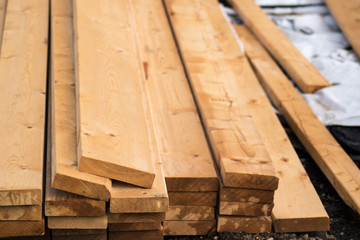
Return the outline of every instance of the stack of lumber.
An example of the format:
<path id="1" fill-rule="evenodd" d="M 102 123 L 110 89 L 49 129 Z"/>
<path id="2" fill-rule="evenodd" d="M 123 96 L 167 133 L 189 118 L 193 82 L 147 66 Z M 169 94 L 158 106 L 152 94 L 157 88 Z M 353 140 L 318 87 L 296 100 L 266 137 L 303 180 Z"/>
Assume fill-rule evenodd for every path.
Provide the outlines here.
<path id="1" fill-rule="evenodd" d="M 0 237 L 43 235 L 45 230 L 42 207 L 43 197 L 44 134 L 45 126 L 46 90 L 48 31 L 48 0 L 31 0 L 27 1 L 13 0 L 0 0 L 0 87 L 1 91 L 0 98 L 0 131 L 1 135 L 0 156 Z"/>
<path id="2" fill-rule="evenodd" d="M 243 231 L 251 233 L 270 232 L 272 225 L 270 214 L 273 207 L 273 195 L 278 186 L 278 181 L 273 164 L 254 122 L 253 118 L 247 108 L 245 99 L 238 85 L 238 79 L 256 78 L 243 54 L 229 50 L 229 46 L 234 36 L 216 1 L 166 0 L 166 5 L 179 46 L 200 111 L 216 160 L 220 172 L 221 180 L 218 211 L 218 225 L 217 230 L 221 232 L 226 231 L 238 232 Z M 232 61 L 246 69 L 241 72 L 234 72 L 231 67 Z M 235 40 L 234 47 L 240 49 Z"/>

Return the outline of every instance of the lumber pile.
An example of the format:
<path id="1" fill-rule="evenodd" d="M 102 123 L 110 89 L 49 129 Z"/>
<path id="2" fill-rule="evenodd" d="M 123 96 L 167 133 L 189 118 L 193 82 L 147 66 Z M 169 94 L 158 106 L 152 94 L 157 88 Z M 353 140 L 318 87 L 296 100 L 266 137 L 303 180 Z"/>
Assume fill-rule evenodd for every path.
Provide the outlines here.
<path id="1" fill-rule="evenodd" d="M 1 139 L 0 150 L 1 155 L 0 162 L 0 237 L 39 235 L 44 234 L 45 228 L 42 209 L 43 197 L 43 163 L 45 119 L 48 30 L 48 0 L 10 1 L 0 0 L 0 88 L 2 92 L 0 96 L 0 113 L 1 117 L 0 126 Z M 22 13 L 26 10 L 26 14 Z"/>

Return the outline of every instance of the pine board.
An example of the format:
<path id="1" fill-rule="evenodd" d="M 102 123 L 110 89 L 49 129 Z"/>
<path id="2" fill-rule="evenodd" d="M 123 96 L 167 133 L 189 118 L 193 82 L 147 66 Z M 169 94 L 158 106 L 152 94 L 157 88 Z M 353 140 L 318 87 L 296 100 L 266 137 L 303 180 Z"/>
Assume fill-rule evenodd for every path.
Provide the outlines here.
<path id="1" fill-rule="evenodd" d="M 231 232 L 238 233 L 242 232 L 249 233 L 267 233 L 271 232 L 272 226 L 272 222 L 271 217 L 267 216 L 255 217 L 246 217 L 224 216 L 220 216 L 219 214 L 218 219 L 217 228 L 217 232 L 221 233 L 222 232 Z"/>
<path id="2" fill-rule="evenodd" d="M 169 205 L 172 206 L 178 205 L 189 206 L 216 206 L 217 202 L 217 192 L 168 192 L 169 198 Z"/>
<path id="3" fill-rule="evenodd" d="M 18 220 L 20 221 L 29 220 L 38 221 L 42 219 L 42 205 L 31 205 L 27 206 L 1 206 L 0 209 L 0 221 Z"/>
<path id="4" fill-rule="evenodd" d="M 330 86 L 330 84 L 301 53 L 291 42 L 285 35 L 256 3 L 254 0 L 230 0 L 229 2 L 234 8 L 248 27 L 253 32 L 266 48 L 281 65 L 301 90 L 305 93 L 312 93 L 324 87 Z"/>
<path id="5" fill-rule="evenodd" d="M 271 203 L 262 203 L 242 202 L 238 202 L 220 201 L 218 206 L 218 210 L 220 215 L 227 215 L 248 216 L 267 216 L 271 215 L 271 212 L 275 204 Z"/>
<path id="6" fill-rule="evenodd" d="M 52 28 L 51 35 L 51 85 L 52 133 L 52 187 L 60 190 L 69 192 L 88 197 L 105 201 L 109 200 L 110 196 L 111 181 L 109 179 L 78 171 L 77 165 L 76 130 L 75 84 L 73 47 L 72 0 L 51 0 L 51 7 Z"/>
<path id="7" fill-rule="evenodd" d="M 210 220 L 215 219 L 215 211 L 214 207 L 208 206 L 169 206 L 169 207 L 166 213 L 165 219 L 168 221 L 190 220 Z"/>
<path id="8" fill-rule="evenodd" d="M 109 213 L 108 216 L 108 222 L 111 223 L 134 223 L 153 222 L 163 222 L 165 219 L 165 213 L 123 213 L 117 214 Z"/>
<path id="9" fill-rule="evenodd" d="M 146 222 L 142 223 L 109 223 L 109 224 L 108 228 L 110 232 L 127 231 L 145 231 L 162 230 L 162 226 L 161 222 Z"/>
<path id="10" fill-rule="evenodd" d="M 145 77 L 139 68 L 141 63 L 139 59 L 136 38 L 135 22 L 129 10 L 131 6 L 129 1 L 76 0 L 75 0 L 74 1 L 75 66 L 78 111 L 78 146 L 79 170 L 148 188 L 152 186 L 155 176 L 151 151 L 151 137 L 148 129 L 146 115 L 148 108 L 146 93 L 142 83 Z"/>
<path id="11" fill-rule="evenodd" d="M 48 21 L 49 5 L 47 0 L 12 0 L 7 2 L 7 8 L 2 37 L 0 59 L 0 88 L 2 92 L 0 96 L 0 114 L 2 118 L 0 124 L 1 139 L 0 144 L 0 206 L 19 205 L 38 205 L 42 203 L 42 189 L 45 113 L 47 61 L 48 31 Z"/>
<path id="12" fill-rule="evenodd" d="M 327 5 L 347 39 L 360 59 L 360 40 L 359 42 L 360 36 L 360 2 L 357 0 L 349 0 L 343 1 L 329 0 L 325 0 L 326 5 Z"/>
<path id="13" fill-rule="evenodd" d="M 247 54 L 257 72 L 260 82 L 263 86 L 272 102 L 276 106 L 317 164 L 346 203 L 356 211 L 360 213 L 360 173 L 359 169 L 340 146 L 322 123 L 320 122 L 302 97 L 292 85 L 271 58 L 256 40 L 249 33 L 242 38 L 247 50 Z M 287 208 L 274 208 L 274 215 L 275 223 L 279 218 L 279 223 L 287 218 L 294 222 L 294 218 L 308 218 L 309 222 L 308 225 L 299 225 L 299 229 L 313 229 L 328 229 L 328 217 L 322 206 L 305 173 L 293 150 L 291 150 L 289 156 L 284 158 L 281 156 L 277 157 L 276 166 L 281 178 L 292 179 L 282 181 L 287 184 L 281 185 L 281 190 L 275 193 L 275 207 L 278 202 L 288 202 Z M 272 144 L 272 149 L 279 149 L 279 146 L 285 146 L 290 144 L 288 140 L 283 140 L 283 144 L 277 143 Z M 269 124 L 273 127 L 276 121 L 271 122 L 268 116 Z M 282 228 L 276 228 L 276 231 L 288 231 Z M 294 201 L 302 203 L 298 205 L 292 205 Z M 288 230 L 293 231 L 295 227 Z M 317 220 L 319 224 L 314 224 Z M 280 149 L 289 149 L 288 147 L 284 148 Z"/>
<path id="14" fill-rule="evenodd" d="M 168 191 L 217 191 L 218 187 L 218 181 L 211 155 L 191 92 L 183 68 L 171 31 L 165 11 L 161 0 L 139 0 L 132 3 L 134 7 L 134 14 L 136 22 L 143 69 L 146 79 L 151 106 L 159 148 L 162 159 L 166 183 Z"/>
<path id="15" fill-rule="evenodd" d="M 214 153 L 221 176 L 225 186 L 273 190 L 277 188 L 278 182 L 272 162 L 267 152 L 244 101 L 237 87 L 236 78 L 227 61 L 234 60 L 232 55 L 226 55 L 218 46 L 222 33 L 230 30 L 216 0 L 203 1 L 199 0 L 165 0 L 166 5 L 189 77 L 192 88 Z M 241 77 L 248 78 L 245 72 Z M 243 61 L 239 58 L 239 64 Z"/>
<path id="16" fill-rule="evenodd" d="M 109 232 L 109 240 L 119 240 L 128 239 L 147 240 L 163 240 L 163 232 L 161 231 L 129 231 L 127 232 Z"/>
<path id="17" fill-rule="evenodd" d="M 275 191 L 260 190 L 254 189 L 234 188 L 226 187 L 221 184 L 220 186 L 219 193 L 219 200 L 222 201 L 234 201 L 243 202 L 264 203 L 272 203 L 274 200 L 274 195 Z M 281 183 L 279 181 L 279 187 Z"/>
<path id="18" fill-rule="evenodd" d="M 81 235 L 76 235 L 70 236 L 72 235 L 56 236 L 52 236 L 52 240 L 107 240 L 107 233 L 102 233 L 104 234 Z"/>
<path id="19" fill-rule="evenodd" d="M 45 224 L 43 219 L 39 221 L 0 221 L 0 237 L 16 237 L 27 236 L 44 235 L 45 231 Z"/>
<path id="20" fill-rule="evenodd" d="M 216 232 L 216 220 L 214 219 L 215 220 L 203 221 L 165 221 L 164 224 L 164 236 L 168 236 L 169 235 L 173 236 L 182 235 L 208 235 L 212 234 Z"/>
<path id="21" fill-rule="evenodd" d="M 51 229 L 106 229 L 108 224 L 107 217 L 108 216 L 92 217 L 55 217 L 49 216 L 51 217 L 47 217 L 48 228 Z"/>

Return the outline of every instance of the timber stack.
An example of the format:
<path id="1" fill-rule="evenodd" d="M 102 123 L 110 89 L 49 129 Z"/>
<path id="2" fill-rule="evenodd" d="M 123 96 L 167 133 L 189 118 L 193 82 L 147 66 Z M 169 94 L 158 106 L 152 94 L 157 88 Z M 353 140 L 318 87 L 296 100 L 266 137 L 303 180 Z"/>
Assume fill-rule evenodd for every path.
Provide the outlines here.
<path id="1" fill-rule="evenodd" d="M 311 92 L 330 85 L 286 38 L 252 0 L 233 0 L 229 1 L 248 26 L 230 24 L 215 0 L 0 0 L 0 111 L 1 115 L 0 174 L 0 238 L 11 237 L 35 236 L 39 239 L 73 240 L 163 239 L 163 236 L 184 235 L 207 235 L 225 231 L 254 233 L 328 231 L 329 218 L 306 172 L 273 109 L 269 100 L 275 105 L 346 203 L 360 213 L 360 171 L 316 117 L 273 59 L 273 56 L 304 92 Z M 284 51 L 278 49 L 273 36 L 274 31 L 283 43 Z M 239 40 L 245 45 L 245 51 L 240 47 Z M 318 141 L 317 135 L 322 136 L 322 142 Z M 323 141 L 330 150 L 325 149 Z"/>

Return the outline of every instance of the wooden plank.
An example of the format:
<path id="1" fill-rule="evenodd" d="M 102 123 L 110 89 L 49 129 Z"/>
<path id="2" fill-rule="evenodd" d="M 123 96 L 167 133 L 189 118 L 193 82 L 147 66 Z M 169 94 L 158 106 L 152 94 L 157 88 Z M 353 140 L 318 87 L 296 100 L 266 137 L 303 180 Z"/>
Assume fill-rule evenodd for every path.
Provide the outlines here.
<path id="1" fill-rule="evenodd" d="M 210 220 L 215 219 L 215 211 L 214 207 L 208 206 L 169 206 L 168 210 L 166 213 L 165 219 L 168 221 L 175 220 Z"/>
<path id="2" fill-rule="evenodd" d="M 360 35 L 360 2 L 357 0 L 338 1 L 334 0 L 325 0 L 326 5 L 327 5 L 347 39 L 350 43 L 357 55 L 360 57 L 360 41 L 359 43 Z"/>
<path id="3" fill-rule="evenodd" d="M 43 219 L 39 221 L 0 221 L 0 237 L 14 237 L 27 236 L 44 235 L 45 231 L 45 224 Z"/>
<path id="4" fill-rule="evenodd" d="M 168 0 L 165 1 L 185 65 L 190 79 L 191 85 L 205 125 L 224 185 L 230 187 L 235 187 L 276 190 L 278 182 L 273 165 L 259 134 L 256 129 L 251 116 L 247 110 L 245 102 L 238 90 L 236 78 L 227 62 L 234 58 L 226 55 L 218 47 L 222 33 L 230 30 L 216 0 L 203 1 L 199 0 L 194 1 L 190 0 Z M 238 59 L 238 64 L 242 63 L 244 59 Z M 246 73 L 240 77 L 247 78 Z"/>
<path id="5" fill-rule="evenodd" d="M 51 91 L 52 99 L 51 103 L 52 113 L 52 175 L 52 187 L 61 190 L 92 198 L 108 201 L 110 197 L 111 182 L 109 179 L 82 172 L 77 169 L 76 130 L 75 84 L 73 50 L 73 43 L 72 39 L 73 35 L 72 14 L 72 0 L 51 0 L 51 7 L 52 28 L 51 35 Z"/>
<path id="6" fill-rule="evenodd" d="M 61 236 L 74 235 L 72 236 L 79 235 L 99 235 L 103 234 L 107 232 L 105 229 L 52 229 L 51 232 L 52 236 Z"/>
<path id="7" fill-rule="evenodd" d="M 30 205 L 28 206 L 1 206 L 0 209 L 0 221 L 19 220 L 38 220 L 38 221 L 42 219 L 42 205 Z"/>
<path id="8" fill-rule="evenodd" d="M 147 240 L 163 240 L 163 232 L 161 231 L 130 231 L 128 232 L 109 232 L 109 240 L 119 240 L 128 239 Z"/>
<path id="9" fill-rule="evenodd" d="M 216 232 L 216 220 L 214 219 L 215 220 L 203 221 L 168 221 L 168 220 L 164 222 L 164 234 L 165 236 L 170 235 L 174 236 L 177 235 L 207 235 L 212 234 Z"/>
<path id="10" fill-rule="evenodd" d="M 37 205 L 42 203 L 42 189 L 44 138 L 46 87 L 48 31 L 48 20 L 49 4 L 47 0 L 13 0 L 8 2 L 6 16 L 4 24 L 0 60 L 0 88 L 2 92 L 0 96 L 0 114 L 2 118 L 0 124 L 1 139 L 0 146 L 0 194 L 0 206 L 15 205 Z"/>
<path id="11" fill-rule="evenodd" d="M 274 195 L 275 191 L 271 191 L 263 190 L 252 189 L 234 188 L 226 187 L 221 184 L 220 186 L 219 193 L 219 200 L 222 201 L 234 201 L 243 202 L 264 203 L 272 203 L 274 199 Z M 281 183 L 279 181 L 279 187 Z"/>
<path id="12" fill-rule="evenodd" d="M 165 219 L 165 213 L 122 213 L 118 214 L 110 213 L 108 215 L 108 222 L 111 223 L 133 223 L 152 222 L 163 222 Z"/>
<path id="13" fill-rule="evenodd" d="M 52 240 L 107 240 L 107 234 L 106 232 L 102 234 L 82 235 L 73 235 L 75 236 L 68 235 L 60 236 L 52 236 Z"/>
<path id="14" fill-rule="evenodd" d="M 217 192 L 168 192 L 169 196 L 169 205 L 172 206 L 178 205 L 189 206 L 216 206 L 217 202 Z"/>
<path id="15" fill-rule="evenodd" d="M 249 233 L 267 233 L 271 232 L 272 226 L 272 222 L 271 217 L 267 216 L 255 217 L 245 217 L 225 216 L 221 216 L 219 215 L 218 217 L 217 232 L 221 233 L 222 232 L 238 232 L 238 233 L 242 232 Z"/>
<path id="16" fill-rule="evenodd" d="M 128 1 L 74 0 L 74 7 L 75 16 L 74 20 L 75 38 L 75 63 L 78 110 L 78 135 L 79 141 L 78 146 L 79 170 L 144 187 L 151 188 L 155 177 L 150 143 L 151 139 L 147 125 L 146 113 L 148 110 L 146 93 L 141 83 L 145 76 L 139 70 L 140 64 L 137 48 L 135 23 L 129 11 L 130 6 Z"/>
<path id="17" fill-rule="evenodd" d="M 213 162 L 199 117 L 182 65 L 161 0 L 141 0 L 139 1 L 131 1 L 134 6 L 135 16 L 138 28 L 139 45 L 141 53 L 141 59 L 146 79 L 157 138 L 159 143 L 159 149 L 162 159 L 166 183 L 168 191 L 218 191 L 218 181 Z"/>
<path id="18" fill-rule="evenodd" d="M 229 215 L 248 216 L 269 216 L 275 204 L 271 203 L 262 203 L 242 202 L 238 202 L 220 201 L 219 204 L 218 208 L 219 210 L 219 214 L 224 215 Z M 278 203 L 282 206 L 284 204 L 280 203 Z"/>
<path id="19" fill-rule="evenodd" d="M 256 40 L 249 34 L 244 34 L 242 38 L 246 48 L 247 54 L 257 72 L 260 82 L 263 86 L 271 100 L 289 124 L 309 153 L 345 202 L 356 211 L 360 213 L 360 170 L 336 141 L 323 124 L 320 122 L 302 97 L 292 85 L 271 58 Z M 295 181 L 294 175 L 302 181 L 295 185 L 282 185 L 282 190 L 275 193 L 275 206 L 277 201 L 284 201 L 288 199 L 289 204 L 295 201 L 300 201 L 300 197 L 306 192 L 309 192 L 303 196 L 301 207 L 287 208 L 282 211 L 280 208 L 275 207 L 274 211 L 283 216 L 281 218 L 291 217 L 295 212 L 300 218 L 313 216 L 313 219 L 309 219 L 309 228 L 316 226 L 311 224 L 320 217 L 321 226 L 327 226 L 327 216 L 317 198 L 310 184 L 303 185 L 307 178 L 299 163 L 296 163 L 295 157 L 285 158 L 280 157 L 276 162 L 278 170 L 283 176 L 288 175 L 289 178 L 293 178 L 291 184 Z M 274 143 L 273 149 L 285 149 L 278 146 L 284 146 L 286 141 L 282 144 L 278 144 Z M 288 194 L 292 191 L 296 191 L 300 193 Z M 276 231 L 287 231 L 277 228 Z M 307 199 L 310 195 L 312 200 Z"/>
<path id="20" fill-rule="evenodd" d="M 47 218 L 48 228 L 51 229 L 106 229 L 108 224 L 107 218 L 106 214 L 105 216 L 95 217 L 53 217 L 51 216 Z"/>
<path id="21" fill-rule="evenodd" d="M 245 23 L 273 56 L 281 65 L 301 90 L 305 93 L 312 93 L 324 87 L 330 86 L 330 84 L 301 53 L 291 42 L 285 35 L 256 3 L 254 0 L 230 0 L 229 2 L 237 12 Z"/>
<path id="22" fill-rule="evenodd" d="M 2 40 L 3 30 L 5 18 L 6 12 L 6 8 L 7 0 L 0 0 L 0 52 L 1 54 L 1 49 L 2 43 L 1 45 Z"/>
<path id="23" fill-rule="evenodd" d="M 158 230 L 162 230 L 162 226 L 161 222 L 145 222 L 143 223 L 110 223 L 108 227 L 109 231 L 115 232 L 120 231 L 143 231 Z"/>

